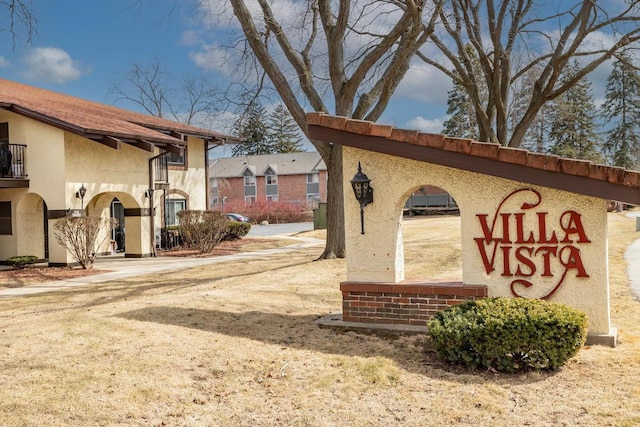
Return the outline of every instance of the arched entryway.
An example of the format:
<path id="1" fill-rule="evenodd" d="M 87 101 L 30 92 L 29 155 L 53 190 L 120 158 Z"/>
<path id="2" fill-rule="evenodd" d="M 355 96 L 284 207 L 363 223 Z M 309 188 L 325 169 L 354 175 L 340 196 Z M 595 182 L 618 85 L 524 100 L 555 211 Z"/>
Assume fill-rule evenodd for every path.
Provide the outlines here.
<path id="1" fill-rule="evenodd" d="M 98 237 L 98 242 L 103 242 L 98 249 L 98 254 L 107 255 L 124 249 L 125 257 L 140 257 L 149 256 L 152 252 L 150 233 L 150 210 L 144 207 L 130 194 L 122 192 L 103 192 L 93 197 L 86 205 L 87 215 L 99 216 L 105 221 L 114 218 L 119 221 L 113 230 L 103 230 Z"/>
<path id="2" fill-rule="evenodd" d="M 461 228 L 459 209 L 453 197 L 444 189 L 431 185 L 422 185 L 414 189 L 410 190 L 404 204 L 402 219 L 402 229 L 405 277 L 409 279 L 426 278 L 435 280 L 462 281 Z"/>
<path id="3" fill-rule="evenodd" d="M 44 200 L 39 194 L 33 193 L 28 193 L 19 199 L 16 210 L 16 224 L 18 236 L 29 236 L 29 238 L 23 238 L 17 239 L 17 243 L 16 251 L 18 255 L 32 255 L 36 256 L 40 259 L 48 259 L 49 255 L 49 234 L 47 216 L 47 206 Z"/>

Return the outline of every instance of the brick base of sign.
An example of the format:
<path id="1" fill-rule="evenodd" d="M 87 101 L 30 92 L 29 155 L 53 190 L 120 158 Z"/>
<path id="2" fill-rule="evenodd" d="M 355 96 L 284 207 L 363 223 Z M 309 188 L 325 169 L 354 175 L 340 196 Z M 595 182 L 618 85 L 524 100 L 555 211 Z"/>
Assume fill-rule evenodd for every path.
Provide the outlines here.
<path id="1" fill-rule="evenodd" d="M 487 286 L 481 285 L 467 285 L 460 282 L 442 282 L 407 280 L 398 283 L 342 282 L 340 286 L 343 298 L 343 322 L 359 322 L 383 324 L 394 324 L 423 325 L 437 312 L 465 301 L 486 298 L 488 294 Z"/>

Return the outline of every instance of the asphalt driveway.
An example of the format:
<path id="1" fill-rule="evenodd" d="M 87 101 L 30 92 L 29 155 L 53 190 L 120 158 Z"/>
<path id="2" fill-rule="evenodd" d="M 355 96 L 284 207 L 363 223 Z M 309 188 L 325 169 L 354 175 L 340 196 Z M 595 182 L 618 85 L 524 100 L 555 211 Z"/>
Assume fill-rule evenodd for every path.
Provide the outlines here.
<path id="1" fill-rule="evenodd" d="M 251 229 L 247 236 L 257 237 L 261 237 L 281 235 L 289 235 L 304 231 L 308 231 L 313 230 L 313 222 L 304 222 L 302 223 L 287 223 L 279 224 L 257 225 L 252 225 Z"/>

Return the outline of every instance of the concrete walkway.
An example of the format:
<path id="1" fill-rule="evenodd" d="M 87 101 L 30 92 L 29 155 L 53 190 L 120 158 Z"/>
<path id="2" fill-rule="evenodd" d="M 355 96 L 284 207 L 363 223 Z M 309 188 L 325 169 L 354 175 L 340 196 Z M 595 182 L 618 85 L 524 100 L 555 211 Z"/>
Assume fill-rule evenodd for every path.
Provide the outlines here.
<path id="1" fill-rule="evenodd" d="M 624 258 L 627 263 L 627 273 L 630 283 L 630 288 L 636 297 L 636 298 L 640 300 L 640 238 L 638 238 L 625 250 Z M 627 213 L 627 217 L 636 218 L 636 222 L 640 216 L 640 212 Z"/>
<path id="2" fill-rule="evenodd" d="M 137 276 L 168 271 L 177 271 L 202 265 L 215 264 L 238 260 L 255 258 L 296 251 L 301 249 L 323 245 L 324 240 L 312 238 L 306 238 L 283 236 L 278 237 L 291 239 L 294 243 L 284 247 L 206 258 L 181 258 L 175 257 L 137 258 L 125 258 L 121 255 L 110 257 L 99 258 L 96 262 L 96 267 L 100 269 L 111 270 L 108 272 L 86 277 L 42 283 L 23 287 L 0 290 L 0 299 L 31 295 L 100 283 Z"/>

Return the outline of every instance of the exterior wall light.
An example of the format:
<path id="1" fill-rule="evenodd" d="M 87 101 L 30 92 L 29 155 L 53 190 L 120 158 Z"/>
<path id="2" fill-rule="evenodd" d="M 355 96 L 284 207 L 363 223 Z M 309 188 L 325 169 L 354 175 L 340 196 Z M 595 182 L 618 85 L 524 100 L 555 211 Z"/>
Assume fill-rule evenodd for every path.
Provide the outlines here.
<path id="1" fill-rule="evenodd" d="M 361 234 L 365 234 L 364 227 L 364 207 L 373 201 L 373 189 L 370 185 L 370 180 L 362 171 L 360 161 L 358 164 L 358 170 L 351 181 L 350 181 L 356 198 L 360 205 Z"/>
<path id="2" fill-rule="evenodd" d="M 87 190 L 83 183 L 82 185 L 76 193 L 75 195 L 76 197 L 81 199 L 81 208 L 84 209 L 84 198 L 86 194 Z"/>
<path id="3" fill-rule="evenodd" d="M 152 199 L 155 189 L 153 188 L 149 188 L 145 193 L 145 197 L 148 198 Z"/>

